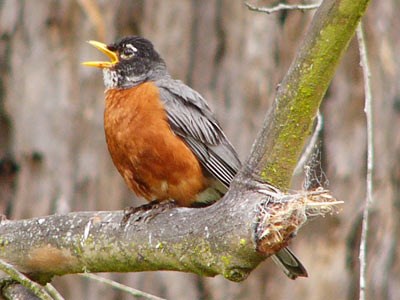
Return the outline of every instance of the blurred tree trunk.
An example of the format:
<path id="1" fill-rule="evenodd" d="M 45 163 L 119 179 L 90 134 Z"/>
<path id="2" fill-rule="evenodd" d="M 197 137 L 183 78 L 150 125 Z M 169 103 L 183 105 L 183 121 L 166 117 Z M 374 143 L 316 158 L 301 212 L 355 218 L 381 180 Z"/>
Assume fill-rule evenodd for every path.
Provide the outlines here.
<path id="1" fill-rule="evenodd" d="M 61 1 L 0 1 L 0 209 L 10 217 L 16 219 L 77 210 L 111 210 L 141 203 L 126 188 L 112 165 L 107 152 L 102 127 L 103 103 L 103 86 L 100 72 L 81 67 L 80 62 L 99 55 L 84 42 L 90 38 L 108 42 L 129 34 L 139 34 L 151 39 L 166 61 L 173 76 L 181 79 L 203 94 L 216 112 L 227 133 L 243 159 L 248 155 L 251 145 L 274 96 L 276 86 L 284 75 L 313 13 L 287 12 L 271 15 L 258 14 L 247 10 L 241 1 L 214 0 L 206 1 L 154 1 L 97 1 L 93 0 Z M 271 263 L 266 262 L 243 283 L 233 283 L 221 278 L 200 278 L 194 275 L 171 272 L 156 272 L 107 275 L 130 286 L 170 299 L 354 299 L 358 292 L 358 249 L 362 211 L 365 194 L 366 146 L 363 85 L 357 46 L 353 43 L 336 75 L 324 104 L 323 160 L 333 194 L 346 202 L 340 215 L 314 222 L 305 227 L 292 246 L 309 270 L 310 278 L 290 281 Z M 376 160 L 374 202 L 368 246 L 368 299 L 400 299 L 400 269 L 398 240 L 400 224 L 400 60 L 395 49 L 400 49 L 398 30 L 400 23 L 396 13 L 400 8 L 397 0 L 372 2 L 365 20 L 367 38 L 372 74 L 375 122 Z M 55 285 L 67 299 L 124 299 L 129 297 L 104 286 L 72 275 L 56 279 Z M 111 204 L 107 199 L 116 199 Z"/>

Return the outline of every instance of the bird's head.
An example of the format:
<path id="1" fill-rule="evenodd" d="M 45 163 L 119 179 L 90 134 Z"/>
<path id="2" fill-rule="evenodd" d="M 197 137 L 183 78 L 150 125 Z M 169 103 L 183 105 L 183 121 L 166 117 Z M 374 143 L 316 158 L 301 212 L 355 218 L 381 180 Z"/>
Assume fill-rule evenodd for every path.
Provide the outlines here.
<path id="1" fill-rule="evenodd" d="M 97 67 L 103 69 L 105 88 L 128 88 L 139 84 L 146 81 L 156 80 L 167 74 L 166 67 L 163 60 L 154 48 L 151 42 L 141 37 L 135 36 L 128 36 L 114 43 L 108 45 L 95 41 L 89 41 L 90 44 L 108 56 L 111 61 L 91 61 L 81 63 L 86 66 Z"/>

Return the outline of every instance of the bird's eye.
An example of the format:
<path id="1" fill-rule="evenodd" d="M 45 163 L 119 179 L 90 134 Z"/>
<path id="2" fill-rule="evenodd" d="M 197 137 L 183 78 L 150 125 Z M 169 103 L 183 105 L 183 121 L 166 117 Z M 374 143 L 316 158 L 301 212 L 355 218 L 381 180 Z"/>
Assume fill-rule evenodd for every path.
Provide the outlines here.
<path id="1" fill-rule="evenodd" d="M 138 50 L 137 49 L 137 48 L 130 44 L 127 44 L 123 49 L 120 54 L 120 57 L 123 59 L 129 59 L 133 57 Z"/>

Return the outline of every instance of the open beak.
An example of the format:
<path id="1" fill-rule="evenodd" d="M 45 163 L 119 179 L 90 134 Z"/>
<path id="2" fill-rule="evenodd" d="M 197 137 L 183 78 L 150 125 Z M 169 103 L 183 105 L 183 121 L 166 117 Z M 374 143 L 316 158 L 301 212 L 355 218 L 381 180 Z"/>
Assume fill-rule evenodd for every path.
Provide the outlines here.
<path id="1" fill-rule="evenodd" d="M 88 41 L 89 45 L 90 44 L 108 56 L 111 60 L 111 62 L 103 61 L 94 61 L 82 62 L 82 65 L 93 67 L 104 68 L 110 68 L 119 62 L 117 54 L 115 52 L 111 51 L 107 48 L 107 45 L 100 42 L 94 41 Z"/>

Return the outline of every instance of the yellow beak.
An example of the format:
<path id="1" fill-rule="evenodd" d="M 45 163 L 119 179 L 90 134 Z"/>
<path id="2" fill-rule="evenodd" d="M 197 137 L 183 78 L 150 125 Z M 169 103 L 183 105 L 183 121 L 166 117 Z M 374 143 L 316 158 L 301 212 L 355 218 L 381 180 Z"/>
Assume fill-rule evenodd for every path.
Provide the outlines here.
<path id="1" fill-rule="evenodd" d="M 103 61 L 94 61 L 82 62 L 82 66 L 83 65 L 91 67 L 106 68 L 110 68 L 119 62 L 117 54 L 115 52 L 111 51 L 107 48 L 107 45 L 100 42 L 94 41 L 88 41 L 89 45 L 90 44 L 108 56 L 111 60 L 111 62 Z"/>

